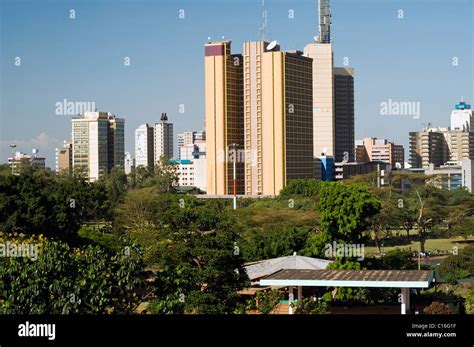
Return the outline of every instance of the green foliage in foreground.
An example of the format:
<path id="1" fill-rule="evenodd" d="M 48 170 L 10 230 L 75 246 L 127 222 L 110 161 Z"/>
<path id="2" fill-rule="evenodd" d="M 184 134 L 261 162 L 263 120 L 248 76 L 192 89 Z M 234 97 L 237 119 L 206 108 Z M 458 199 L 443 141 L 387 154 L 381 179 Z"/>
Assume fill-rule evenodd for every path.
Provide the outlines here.
<path id="1" fill-rule="evenodd" d="M 27 258 L 4 258 L 0 263 L 0 312 L 12 314 L 71 314 L 132 313 L 141 301 L 136 292 L 141 286 L 140 272 L 143 268 L 140 249 L 133 243 L 114 254 L 108 253 L 98 246 L 89 246 L 82 248 L 74 248 L 64 243 L 49 240 L 45 240 L 42 246 L 42 250 L 36 260 L 31 260 Z"/>
<path id="2" fill-rule="evenodd" d="M 328 305 L 326 301 L 320 300 L 314 300 L 314 298 L 304 298 L 301 300 L 299 300 L 292 304 L 295 310 L 295 314 L 325 314 L 329 313 L 328 310 Z"/>

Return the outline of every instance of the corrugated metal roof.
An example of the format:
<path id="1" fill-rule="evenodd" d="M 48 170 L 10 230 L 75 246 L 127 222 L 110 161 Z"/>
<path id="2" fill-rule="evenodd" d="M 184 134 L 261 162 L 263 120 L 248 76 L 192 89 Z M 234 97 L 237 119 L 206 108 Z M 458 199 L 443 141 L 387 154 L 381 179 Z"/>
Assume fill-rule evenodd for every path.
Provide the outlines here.
<path id="1" fill-rule="evenodd" d="M 433 278 L 433 271 L 404 270 L 301 270 L 283 269 L 272 274 L 267 277 L 260 280 L 260 286 L 311 286 L 334 287 L 376 287 L 409 288 L 428 288 Z"/>
<path id="2" fill-rule="evenodd" d="M 296 255 L 289 256 L 276 258 L 254 262 L 245 264 L 245 269 L 250 280 L 254 280 L 274 274 L 274 273 L 284 269 L 291 269 L 295 270 L 308 269 L 312 270 L 319 269 L 325 269 L 333 261 Z"/>

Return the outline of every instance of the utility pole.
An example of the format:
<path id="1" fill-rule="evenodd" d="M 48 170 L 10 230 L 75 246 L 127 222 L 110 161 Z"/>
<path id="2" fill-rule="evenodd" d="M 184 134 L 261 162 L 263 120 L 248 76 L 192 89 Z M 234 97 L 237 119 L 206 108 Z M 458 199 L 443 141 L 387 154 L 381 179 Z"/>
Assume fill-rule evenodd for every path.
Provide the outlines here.
<path id="1" fill-rule="evenodd" d="M 237 162 L 236 153 L 236 147 L 240 146 L 234 142 L 231 146 L 233 147 L 233 155 L 234 153 L 233 162 L 233 209 L 236 210 L 237 206 L 237 189 L 236 170 L 236 160 Z"/>

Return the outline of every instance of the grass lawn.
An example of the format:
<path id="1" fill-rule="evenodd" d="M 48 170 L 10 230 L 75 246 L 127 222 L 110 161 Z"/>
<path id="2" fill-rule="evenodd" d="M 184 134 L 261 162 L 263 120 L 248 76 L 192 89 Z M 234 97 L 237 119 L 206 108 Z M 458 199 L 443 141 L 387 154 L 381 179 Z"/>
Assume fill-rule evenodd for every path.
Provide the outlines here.
<path id="1" fill-rule="evenodd" d="M 428 239 L 425 243 L 425 251 L 433 251 L 436 249 L 445 251 L 450 250 L 452 251 L 454 246 L 458 247 L 458 249 L 462 249 L 468 245 L 474 243 L 474 236 L 469 236 L 466 241 L 463 237 L 448 238 Z M 386 247 L 382 247 L 382 252 L 387 252 L 396 248 L 403 249 L 407 249 L 411 248 L 411 250 L 415 251 L 419 250 L 419 241 L 412 241 L 409 244 L 397 245 Z M 365 252 L 368 254 L 373 254 L 377 251 L 376 247 L 370 246 L 365 246 Z"/>

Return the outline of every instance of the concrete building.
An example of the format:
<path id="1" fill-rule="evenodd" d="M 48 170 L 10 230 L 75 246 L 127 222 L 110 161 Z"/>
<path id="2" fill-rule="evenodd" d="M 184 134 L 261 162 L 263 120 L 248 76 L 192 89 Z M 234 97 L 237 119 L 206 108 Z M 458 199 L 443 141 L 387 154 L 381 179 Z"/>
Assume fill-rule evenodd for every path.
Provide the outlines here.
<path id="1" fill-rule="evenodd" d="M 125 140 L 124 133 L 124 119 L 109 115 L 108 120 L 108 138 L 107 142 L 108 146 L 108 171 L 110 172 L 114 166 L 124 167 Z"/>
<path id="2" fill-rule="evenodd" d="M 188 131 L 178 134 L 178 160 L 190 160 L 196 157 L 196 156 L 205 155 L 205 144 L 206 140 L 205 131 Z"/>
<path id="3" fill-rule="evenodd" d="M 355 161 L 354 154 L 355 128 L 354 101 L 354 69 L 350 68 L 340 68 L 336 67 L 333 69 L 334 75 L 334 115 L 335 123 L 334 127 L 335 131 L 335 161 L 338 162 L 344 161 L 351 162 Z"/>
<path id="4" fill-rule="evenodd" d="M 34 151 L 34 155 L 30 156 L 25 153 L 21 152 L 16 152 L 12 155 L 13 156 L 8 158 L 8 163 L 10 166 L 13 174 L 17 173 L 18 169 L 18 167 L 22 165 L 23 164 L 28 164 L 33 165 L 41 169 L 46 169 L 45 160 L 47 160 L 43 157 L 37 157 L 35 152 Z"/>
<path id="5" fill-rule="evenodd" d="M 137 167 L 141 166 L 154 168 L 154 127 L 150 126 L 147 124 L 141 124 L 135 131 L 135 163 Z"/>
<path id="6" fill-rule="evenodd" d="M 430 163 L 434 164 L 436 167 L 442 165 L 448 161 L 449 161 L 449 149 L 444 134 L 449 131 L 449 128 L 433 127 L 426 127 L 420 132 L 409 132 L 410 158 L 410 164 L 412 168 L 428 168 Z"/>
<path id="7" fill-rule="evenodd" d="M 446 165 L 442 165 L 439 167 L 435 167 L 434 164 L 430 164 L 429 168 L 424 170 L 425 175 L 431 175 L 434 177 L 429 181 L 439 188 L 451 190 L 467 189 L 470 193 L 474 193 L 473 189 L 474 175 L 474 160 L 464 160 L 460 162 L 451 162 Z"/>
<path id="8" fill-rule="evenodd" d="M 56 173 L 62 173 L 70 175 L 73 171 L 72 150 L 72 141 L 64 141 L 64 144 L 62 148 L 56 148 Z"/>
<path id="9" fill-rule="evenodd" d="M 333 60 L 333 52 L 331 43 L 310 43 L 304 47 L 304 55 L 312 59 L 312 71 L 313 133 L 313 143 L 314 147 L 313 152 L 313 157 L 327 156 L 334 157 L 335 153 L 335 130 L 334 107 L 334 83 Z"/>
<path id="10" fill-rule="evenodd" d="M 412 167 L 419 168 L 429 168 L 432 163 L 436 168 L 451 162 L 457 162 L 474 159 L 474 129 L 471 128 L 471 122 L 473 117 L 473 113 L 469 104 L 462 101 L 454 106 L 456 107 L 451 114 L 451 127 L 433 127 L 430 125 L 426 127 L 420 132 L 410 132 L 410 163 Z"/>
<path id="11" fill-rule="evenodd" d="M 205 131 L 186 131 L 177 135 L 177 143 L 178 147 L 190 144 L 194 144 L 195 141 L 202 140 L 206 140 L 206 138 Z"/>
<path id="12" fill-rule="evenodd" d="M 383 162 L 369 162 L 363 163 L 349 162 L 347 163 L 341 162 L 333 164 L 335 165 L 334 172 L 335 170 L 335 180 L 343 180 L 358 175 L 363 175 L 368 174 L 374 172 L 379 172 L 380 183 L 381 187 L 385 185 L 384 177 L 391 172 L 392 168 L 390 164 Z"/>
<path id="13" fill-rule="evenodd" d="M 154 132 L 154 163 L 158 162 L 162 156 L 166 159 L 170 159 L 173 158 L 173 124 L 168 122 L 168 118 L 166 113 L 162 113 L 159 123 L 155 123 Z"/>
<path id="14" fill-rule="evenodd" d="M 86 112 L 85 114 L 72 119 L 72 158 L 73 170 L 81 173 L 91 181 L 95 181 L 103 174 L 110 171 L 114 166 L 124 166 L 124 118 L 117 118 L 110 113 L 104 112 Z"/>
<path id="15" fill-rule="evenodd" d="M 404 166 L 404 147 L 401 145 L 397 145 L 385 139 L 371 138 L 364 138 L 364 139 L 356 142 L 356 147 L 355 151 L 356 157 L 356 162 L 361 163 L 376 161 L 384 162 L 390 164 L 392 167 L 402 169 Z"/>
<path id="16" fill-rule="evenodd" d="M 186 160 L 171 160 L 171 162 L 177 165 L 178 185 L 180 187 L 194 187 L 206 192 L 206 158 L 198 158 L 200 159 Z"/>

